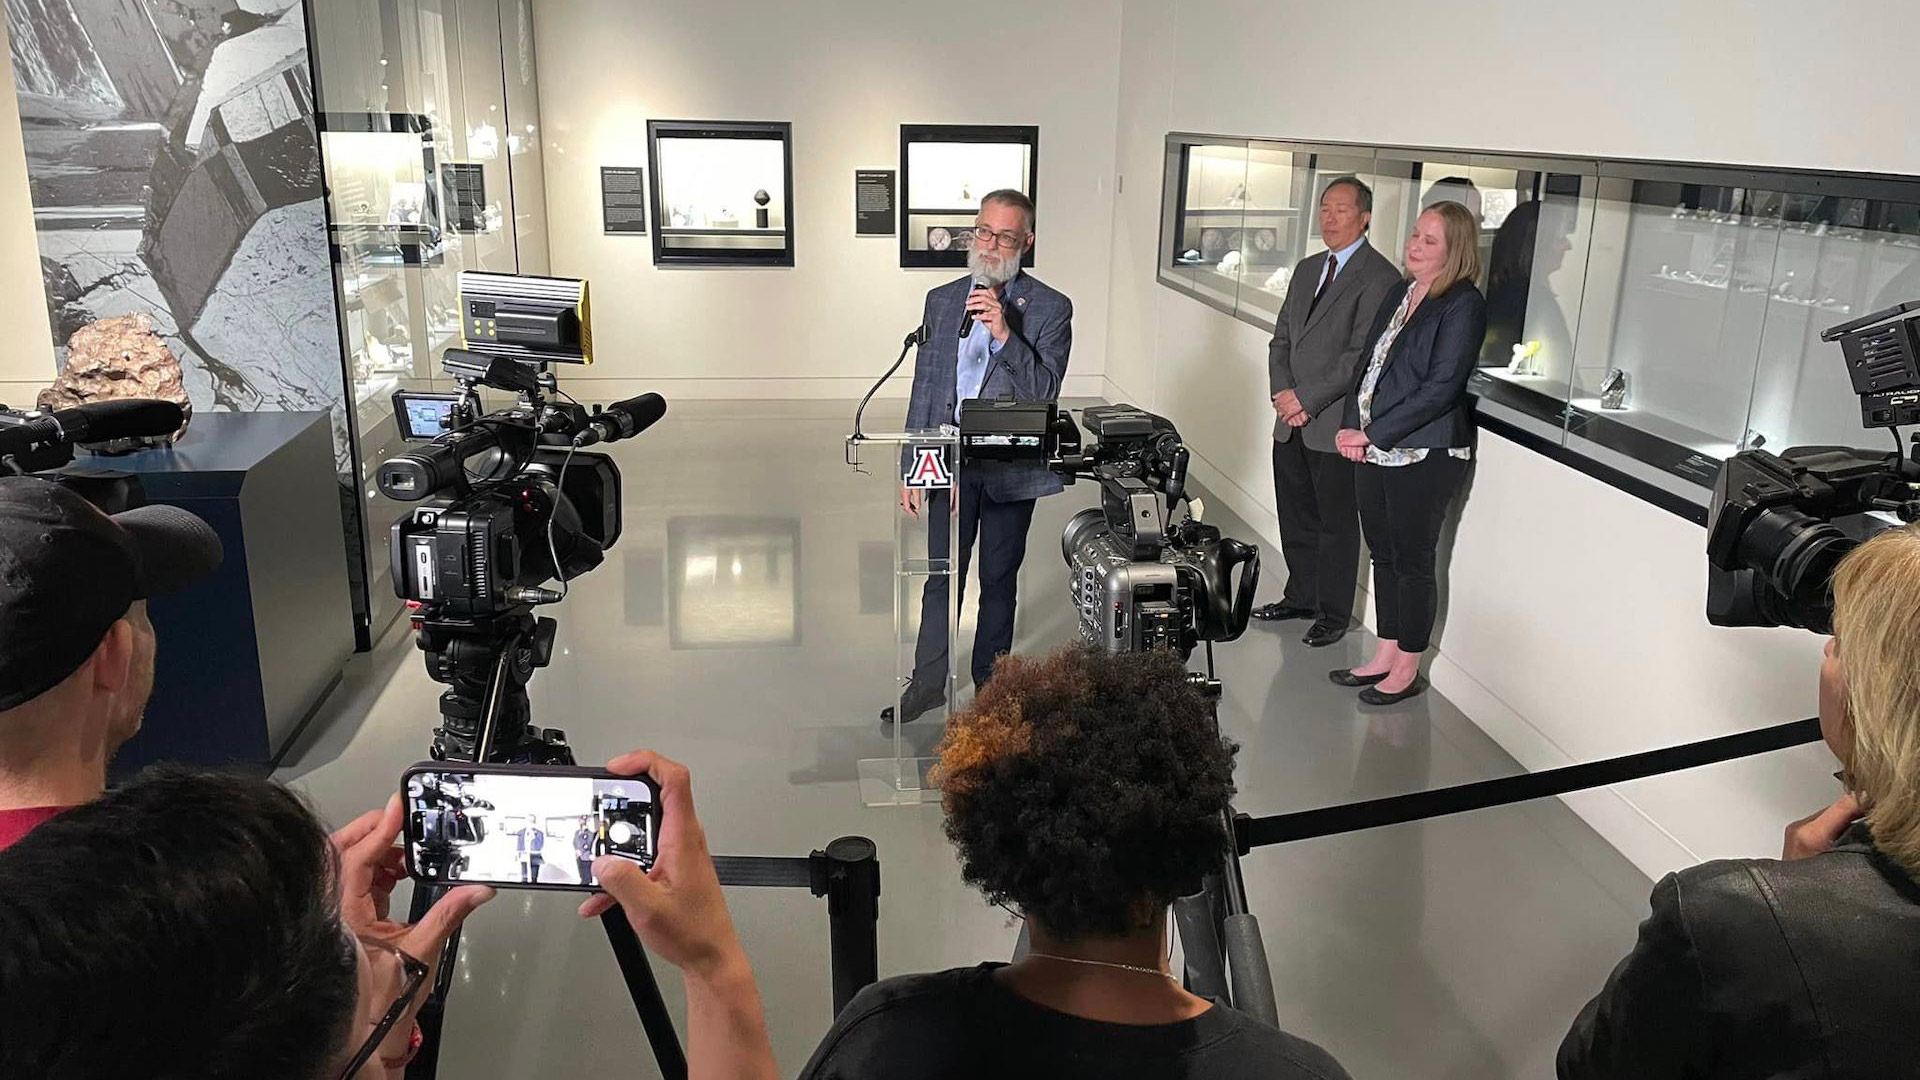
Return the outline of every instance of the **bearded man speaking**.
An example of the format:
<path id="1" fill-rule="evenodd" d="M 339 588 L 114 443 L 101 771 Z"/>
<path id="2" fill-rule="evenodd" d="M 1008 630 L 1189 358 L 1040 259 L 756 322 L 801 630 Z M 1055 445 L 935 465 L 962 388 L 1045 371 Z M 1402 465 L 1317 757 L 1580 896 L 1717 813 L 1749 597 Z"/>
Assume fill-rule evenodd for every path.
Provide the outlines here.
<path id="1" fill-rule="evenodd" d="M 982 198 L 969 257 L 969 275 L 928 292 L 922 324 L 928 335 L 918 349 L 907 423 L 910 430 L 958 423 L 961 403 L 970 398 L 1009 397 L 1022 400 L 1055 400 L 1059 396 L 1070 354 L 1072 306 L 1068 298 L 1021 269 L 1022 256 L 1034 245 L 1034 203 L 1020 191 L 1002 188 Z M 960 602 L 964 602 L 970 555 L 979 542 L 979 612 L 970 669 L 977 688 L 991 677 L 993 660 L 1012 649 L 1016 585 L 1037 498 L 1062 491 L 1061 480 L 1041 462 L 971 462 L 957 473 Z M 927 579 L 912 682 L 903 695 L 901 722 L 909 722 L 945 701 L 949 577 L 940 574 Z M 900 501 L 904 514 L 927 517 L 929 559 L 949 558 L 947 517 L 956 512 L 951 491 L 937 490 L 927 494 L 903 486 Z M 881 716 L 893 720 L 891 706 Z"/>

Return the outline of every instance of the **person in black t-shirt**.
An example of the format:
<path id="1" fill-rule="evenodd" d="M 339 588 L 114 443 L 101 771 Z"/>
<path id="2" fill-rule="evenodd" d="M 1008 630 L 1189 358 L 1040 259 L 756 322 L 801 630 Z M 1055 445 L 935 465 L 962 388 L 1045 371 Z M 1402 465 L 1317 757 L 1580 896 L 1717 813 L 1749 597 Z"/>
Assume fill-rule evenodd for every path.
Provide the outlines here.
<path id="1" fill-rule="evenodd" d="M 1017 909 L 1026 920 L 1032 951 L 1011 965 L 993 964 L 886 980 L 862 991 L 843 1011 L 802 1074 L 803 1080 L 1008 1076 L 1343 1080 L 1348 1076 L 1325 1050 L 1184 990 L 1168 967 L 1167 912 L 1174 898 L 1194 892 L 1227 850 L 1223 814 L 1232 793 L 1234 746 L 1220 737 L 1210 703 L 1191 683 L 1172 653 L 1112 655 L 1073 645 L 1042 659 L 1007 658 L 943 739 L 939 769 L 949 837 L 958 849 L 964 879 L 995 903 Z"/>
<path id="2" fill-rule="evenodd" d="M 803 1080 L 942 1079 L 1043 1076 L 1051 1080 L 1123 1076 L 1140 1080 L 1349 1080 L 1347 1073 L 1321 1048 L 1185 991 L 1168 970 L 1167 913 L 1174 898 L 1193 893 L 1226 852 L 1224 813 L 1232 793 L 1233 745 L 1220 737 L 1211 708 L 1172 653 L 1112 655 L 1073 645 L 1042 659 L 1004 658 L 972 704 L 950 722 L 939 764 L 948 835 L 960 853 L 963 877 L 995 903 L 1018 908 L 1026 919 L 1032 951 L 1012 965 L 994 963 L 892 979 L 867 987 L 844 1009 L 802 1073 Z M 582 904 L 581 915 L 594 918 L 619 902 L 645 946 L 687 976 L 689 1076 L 697 1080 L 769 1080 L 777 1074 L 757 988 L 729 915 L 695 812 L 686 768 L 641 750 L 608 765 L 624 775 L 646 772 L 661 784 L 663 809 L 658 858 L 651 872 L 623 859 L 603 857 L 594 866 L 605 891 Z"/>

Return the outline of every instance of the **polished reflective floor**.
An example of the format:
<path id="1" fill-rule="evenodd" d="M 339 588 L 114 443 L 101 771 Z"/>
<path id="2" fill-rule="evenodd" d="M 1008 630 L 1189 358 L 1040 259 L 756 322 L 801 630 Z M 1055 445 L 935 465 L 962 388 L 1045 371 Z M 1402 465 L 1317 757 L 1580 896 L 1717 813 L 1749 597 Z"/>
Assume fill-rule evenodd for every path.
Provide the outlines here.
<path id="1" fill-rule="evenodd" d="M 843 834 L 873 838 L 883 867 L 879 954 L 883 976 L 1006 957 L 1016 936 L 1007 916 L 962 885 L 935 806 L 862 808 L 854 763 L 893 752 L 875 713 L 887 698 L 894 665 L 891 486 L 884 461 L 863 477 L 842 463 L 851 407 L 840 403 L 680 403 L 652 432 L 612 448 L 625 477 L 625 535 L 557 609 L 560 648 L 530 690 L 537 723 L 564 728 L 585 763 L 644 745 L 688 763 L 710 843 L 720 854 L 801 855 Z M 1551 1076 L 1553 1052 L 1572 1017 L 1631 943 L 1650 883 L 1556 801 L 1259 849 L 1244 861 L 1250 904 L 1260 918 L 1286 1027 L 1331 1049 L 1357 1078 Z M 1261 625 L 1218 651 L 1223 726 L 1240 743 L 1238 808 L 1253 814 L 1280 813 L 1519 772 L 1519 766 L 1434 692 L 1390 710 L 1370 710 L 1325 679 L 1327 669 L 1358 663 L 1372 643 L 1363 632 L 1319 651 L 1298 642 L 1303 624 Z M 470 921 L 447 1023 L 442 1074 L 467 1078 L 655 1075 L 651 1058 L 600 928 L 575 916 L 577 894 L 506 892 Z M 359 658 L 281 771 L 337 823 L 383 802 L 405 766 L 425 756 L 439 695 L 403 625 Z M 732 889 L 730 902 L 765 995 L 776 1049 L 786 1074 L 796 1074 L 830 1021 L 825 903 L 801 891 Z M 1021 577 L 1017 650 L 1040 651 L 1074 632 L 1057 536 L 1071 513 L 1098 500 L 1085 483 L 1039 504 Z M 909 725 L 909 750 L 930 750 L 939 729 Z M 1282 568 L 1271 554 L 1261 600 L 1278 597 Z M 678 978 L 659 967 L 668 1002 L 681 1019 Z M 1217 508 L 1210 517 L 1230 535 L 1255 535 Z M 867 424 L 874 431 L 899 421 L 876 404 Z"/>

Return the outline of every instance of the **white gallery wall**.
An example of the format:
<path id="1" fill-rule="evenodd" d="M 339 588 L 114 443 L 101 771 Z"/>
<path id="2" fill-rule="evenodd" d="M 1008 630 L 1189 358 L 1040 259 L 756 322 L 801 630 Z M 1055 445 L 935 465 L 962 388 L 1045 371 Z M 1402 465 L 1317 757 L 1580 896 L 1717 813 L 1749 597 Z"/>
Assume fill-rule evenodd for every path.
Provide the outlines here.
<path id="1" fill-rule="evenodd" d="M 5 20 L 0 18 L 0 324 L 9 329 L 6 347 L 0 350 L 0 402 L 16 408 L 32 406 L 35 394 L 53 380 L 56 371 L 49 319 L 42 279 L 17 98 L 12 90 L 14 76 Z"/>
<path id="2" fill-rule="evenodd" d="M 986 0 L 963 6 L 852 0 L 797 5 L 743 0 L 559 0 L 535 4 L 540 102 L 545 127 L 552 272 L 593 281 L 596 362 L 589 371 L 565 373 L 568 387 L 602 397 L 640 390 L 713 397 L 857 397 L 894 360 L 904 335 L 918 324 L 925 290 L 961 275 L 958 270 L 901 270 L 896 237 L 855 237 L 853 172 L 862 168 L 898 168 L 901 123 L 1035 124 L 1040 128 L 1037 187 L 1039 214 L 1036 275 L 1074 299 L 1076 318 L 1067 393 L 1098 393 L 1105 355 L 1120 8 L 1114 0 Z M 649 236 L 604 235 L 598 205 L 601 166 L 647 166 L 647 120 L 790 121 L 793 125 L 795 266 L 791 268 L 655 268 Z M 891 395 L 905 396 L 904 374 L 888 385 Z"/>
<path id="3" fill-rule="evenodd" d="M 1467 0 L 1438 7 L 1404 0 L 1361 0 L 1335 10 L 1300 2 L 1124 0 L 1118 152 L 1124 191 L 1115 204 L 1110 393 L 1167 412 L 1205 459 L 1204 478 L 1274 542 L 1264 333 L 1154 283 L 1164 136 L 1167 131 L 1920 173 L 1920 135 L 1907 114 L 1903 34 L 1862 32 L 1909 22 L 1911 6 L 1889 0 L 1840 4 L 1811 18 L 1730 18 L 1728 7 L 1633 0 L 1607 5 L 1527 5 Z M 1704 530 L 1495 436 L 1483 434 L 1474 487 L 1461 519 L 1451 570 L 1451 607 L 1434 666 L 1435 684 L 1531 770 L 1615 755 L 1813 714 L 1820 639 L 1800 631 L 1717 630 L 1704 624 Z M 1572 805 L 1650 875 L 1700 859 L 1776 852 L 1783 826 L 1835 796 L 1831 758 L 1814 746 L 1572 798 Z M 1398 260 L 1399 236 L 1374 239 Z"/>

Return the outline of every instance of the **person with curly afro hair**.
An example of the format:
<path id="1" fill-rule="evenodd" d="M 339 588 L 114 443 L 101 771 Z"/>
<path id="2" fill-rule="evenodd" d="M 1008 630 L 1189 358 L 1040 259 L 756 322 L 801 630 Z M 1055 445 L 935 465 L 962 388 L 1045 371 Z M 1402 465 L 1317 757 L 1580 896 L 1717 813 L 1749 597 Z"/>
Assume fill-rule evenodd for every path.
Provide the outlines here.
<path id="1" fill-rule="evenodd" d="M 1116 655 L 1072 645 L 1042 658 L 1006 657 L 967 710 L 952 718 L 935 775 L 943 791 L 947 835 L 956 847 L 964 881 L 1025 918 L 1032 950 L 1019 960 L 890 979 L 866 988 L 845 1008 L 801 1076 L 807 1080 L 1017 1076 L 1344 1080 L 1348 1076 L 1325 1050 L 1186 991 L 1169 969 L 1168 910 L 1175 898 L 1195 892 L 1228 850 L 1224 813 L 1233 793 L 1234 745 L 1220 735 L 1211 701 L 1189 682 L 1182 662 L 1170 652 Z"/>

